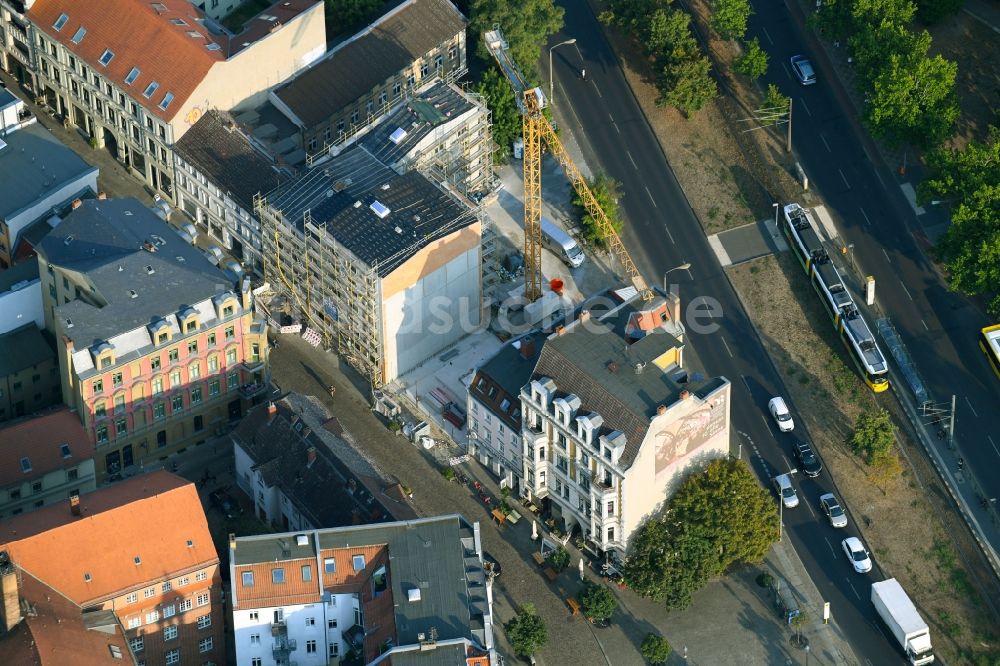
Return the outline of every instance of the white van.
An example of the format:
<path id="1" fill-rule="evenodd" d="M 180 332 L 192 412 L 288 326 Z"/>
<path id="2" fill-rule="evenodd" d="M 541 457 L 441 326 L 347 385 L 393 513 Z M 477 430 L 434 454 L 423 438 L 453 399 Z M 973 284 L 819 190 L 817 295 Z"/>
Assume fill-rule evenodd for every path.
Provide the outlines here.
<path id="1" fill-rule="evenodd" d="M 574 268 L 581 266 L 587 256 L 572 237 L 546 217 L 541 217 L 542 242 L 545 247 L 554 253 L 565 263 Z"/>

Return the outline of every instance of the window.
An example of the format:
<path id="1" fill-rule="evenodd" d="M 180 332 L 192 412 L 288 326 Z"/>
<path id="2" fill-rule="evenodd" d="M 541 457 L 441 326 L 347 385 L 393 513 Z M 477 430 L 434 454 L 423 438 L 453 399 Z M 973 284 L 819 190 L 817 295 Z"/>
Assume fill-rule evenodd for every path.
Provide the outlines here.
<path id="1" fill-rule="evenodd" d="M 607 541 L 614 541 L 615 535 L 615 531 L 614 527 L 608 527 L 607 530 Z"/>
<path id="2" fill-rule="evenodd" d="M 255 657 L 251 658 L 251 666 L 262 666 L 262 659 L 259 657 Z"/>
<path id="3" fill-rule="evenodd" d="M 328 620 L 328 629 L 336 629 L 338 625 L 338 620 L 335 618 L 331 618 L 329 619 Z"/>
<path id="4" fill-rule="evenodd" d="M 171 398 L 171 405 L 172 413 L 179 412 L 183 410 L 183 395 L 176 395 Z"/>
<path id="5" fill-rule="evenodd" d="M 237 360 L 237 352 L 235 348 L 233 348 L 226 351 L 226 359 L 227 365 L 232 365 L 236 364 Z"/>
<path id="6" fill-rule="evenodd" d="M 284 573 L 284 568 L 276 568 L 272 570 L 272 582 L 278 584 L 285 582 Z"/>
<path id="7" fill-rule="evenodd" d="M 127 418 L 118 418 L 115 423 L 115 428 L 116 436 L 123 436 L 127 435 Z"/>
<path id="8" fill-rule="evenodd" d="M 311 565 L 302 565 L 301 569 L 301 573 L 303 582 L 309 582 L 312 580 Z"/>
<path id="9" fill-rule="evenodd" d="M 212 380 L 209 384 L 209 396 L 215 396 L 219 395 L 220 391 L 220 381 L 216 379 L 217 380 Z"/>
<path id="10" fill-rule="evenodd" d="M 161 360 L 159 356 L 152 358 L 151 361 L 151 371 L 158 371 L 161 367 Z"/>
<path id="11" fill-rule="evenodd" d="M 117 394 L 114 399 L 114 407 L 116 411 L 124 409 L 125 405 L 125 394 Z"/>
<path id="12" fill-rule="evenodd" d="M 307 654 L 312 654 L 316 653 L 317 649 L 317 640 L 306 640 L 306 650 Z"/>
<path id="13" fill-rule="evenodd" d="M 179 611 L 182 612 L 190 611 L 193 607 L 193 603 L 191 599 L 184 599 L 179 602 Z"/>
<path id="14" fill-rule="evenodd" d="M 174 616 L 176 613 L 176 608 L 174 604 L 170 604 L 162 607 L 162 614 L 164 619 Z"/>
<path id="15" fill-rule="evenodd" d="M 56 31 L 60 31 L 65 25 L 68 21 L 68 15 L 62 12 L 53 26 Z M 56 47 L 53 45 L 53 49 Z"/>
<path id="16" fill-rule="evenodd" d="M 177 587 L 181 587 L 185 586 L 189 584 L 189 578 L 185 576 L 186 577 L 181 577 L 177 582 Z"/>
<path id="17" fill-rule="evenodd" d="M 364 570 L 365 566 L 365 555 L 354 555 L 352 559 L 354 571 L 360 571 Z"/>
<path id="18" fill-rule="evenodd" d="M 84 27 L 80 27 L 71 39 L 71 42 L 75 44 L 79 44 L 84 37 L 87 31 Z"/>
<path id="19" fill-rule="evenodd" d="M 225 340 L 234 340 L 235 336 L 234 326 L 228 326 L 224 332 L 225 336 Z"/>
<path id="20" fill-rule="evenodd" d="M 177 648 L 168 651 L 165 655 L 165 663 L 169 666 L 180 662 L 180 650 Z"/>
<path id="21" fill-rule="evenodd" d="M 133 629 L 139 627 L 142 623 L 142 619 L 138 615 L 134 617 L 130 617 L 127 622 L 127 629 Z"/>
<path id="22" fill-rule="evenodd" d="M 162 110 L 166 110 L 174 98 L 173 93 L 167 92 L 164 96 L 163 100 L 160 102 L 159 107 Z"/>
<path id="23" fill-rule="evenodd" d="M 196 354 L 198 351 L 198 344 L 197 340 L 193 340 L 188 342 L 188 354 Z"/>
<path id="24" fill-rule="evenodd" d="M 315 626 L 315 618 L 313 617 L 308 617 L 306 618 L 305 619 L 305 626 L 310 627 Z"/>
<path id="25" fill-rule="evenodd" d="M 438 70 L 442 69 L 443 65 L 443 58 L 441 55 L 437 55 L 434 59 L 434 65 L 437 70 Z"/>
<path id="26" fill-rule="evenodd" d="M 182 384 L 182 372 L 178 369 L 170 372 L 170 388 L 179 388 Z"/>
<path id="27" fill-rule="evenodd" d="M 203 571 L 199 572 L 195 575 L 195 580 L 199 582 L 207 580 L 207 573 Z"/>
<path id="28" fill-rule="evenodd" d="M 133 67 L 125 78 L 124 81 L 127 85 L 131 85 L 136 80 L 139 75 L 140 71 L 137 67 Z"/>
<path id="29" fill-rule="evenodd" d="M 173 363 L 178 361 L 179 357 L 179 351 L 176 347 L 168 352 L 168 356 L 169 362 Z"/>
<path id="30" fill-rule="evenodd" d="M 163 631 L 163 640 L 171 640 L 176 639 L 178 634 L 178 630 L 176 625 L 172 625 L 164 628 Z"/>
<path id="31" fill-rule="evenodd" d="M 106 405 L 103 401 L 95 405 L 94 414 L 95 418 L 102 418 L 106 417 Z"/>
<path id="32" fill-rule="evenodd" d="M 198 606 L 203 606 L 209 603 L 209 593 L 202 593 L 197 595 L 196 601 Z"/>
<path id="33" fill-rule="evenodd" d="M 339 656 L 339 641 L 335 641 L 330 643 L 329 644 L 329 657 L 335 657 Z"/>
<path id="34" fill-rule="evenodd" d="M 165 418 L 165 403 L 159 402 L 154 404 L 153 408 L 154 420 L 160 420 Z"/>
<path id="35" fill-rule="evenodd" d="M 231 391 L 236 389 L 238 384 L 238 372 L 230 372 L 227 376 L 227 390 Z"/>
<path id="36" fill-rule="evenodd" d="M 211 615 L 204 615 L 197 618 L 197 625 L 198 629 L 204 629 L 210 627 L 212 622 Z"/>
<path id="37" fill-rule="evenodd" d="M 144 591 L 144 598 L 150 598 L 156 595 L 156 591 L 155 587 L 149 587 L 151 588 L 146 588 Z"/>
<path id="38" fill-rule="evenodd" d="M 121 372 L 112 374 L 112 383 L 113 387 L 118 387 L 122 386 L 123 380 L 123 376 Z"/>
<path id="39" fill-rule="evenodd" d="M 249 619 L 252 621 L 259 621 L 259 611 L 250 611 L 249 614 Z"/>
<path id="40" fill-rule="evenodd" d="M 106 66 L 110 63 L 114 56 L 114 53 L 110 50 L 105 50 L 99 59 L 99 61 L 102 66 Z"/>
<path id="41" fill-rule="evenodd" d="M 336 562 L 334 558 L 324 558 L 324 567 L 325 573 L 336 573 Z"/>
<path id="42" fill-rule="evenodd" d="M 141 652 L 144 648 L 144 638 L 141 636 L 140 636 L 130 639 L 130 646 L 133 652 Z"/>
<path id="43" fill-rule="evenodd" d="M 252 571 L 246 571 L 242 573 L 242 583 L 244 587 L 252 587 L 254 584 L 254 576 Z"/>
<path id="44" fill-rule="evenodd" d="M 200 364 L 196 362 L 189 366 L 189 380 L 195 380 L 200 378 Z"/>
<path id="45" fill-rule="evenodd" d="M 250 636 L 250 644 L 253 645 L 259 645 L 260 643 L 260 634 L 258 633 L 252 633 Z"/>
<path id="46" fill-rule="evenodd" d="M 218 355 L 214 355 L 209 357 L 208 362 L 208 371 L 211 373 L 217 372 L 219 368 Z"/>
<path id="47" fill-rule="evenodd" d="M 98 394 L 103 392 L 103 379 L 98 379 L 93 382 L 93 393 Z"/>
<path id="48" fill-rule="evenodd" d="M 449 59 L 456 59 L 458 55 L 458 50 L 457 46 L 452 45 L 454 46 L 449 47 L 448 51 L 448 55 Z"/>
<path id="49" fill-rule="evenodd" d="M 126 602 L 127 604 L 136 603 L 138 599 L 137 593 L 131 593 L 126 596 Z"/>
<path id="50" fill-rule="evenodd" d="M 207 637 L 199 640 L 199 652 L 204 653 L 213 650 L 213 637 Z"/>
<path id="51" fill-rule="evenodd" d="M 157 395 L 163 392 L 164 388 L 164 383 L 162 377 L 157 377 L 152 380 L 152 394 Z"/>
<path id="52" fill-rule="evenodd" d="M 150 98 L 154 93 L 159 85 L 157 81 L 153 81 L 144 89 L 143 96 L 146 98 Z"/>
<path id="53" fill-rule="evenodd" d="M 395 96 L 399 96 L 401 92 L 401 83 L 397 81 L 393 85 L 393 95 Z"/>
<path id="54" fill-rule="evenodd" d="M 216 344 L 216 332 L 210 332 L 207 337 L 207 343 L 209 347 L 214 347 Z"/>
<path id="55" fill-rule="evenodd" d="M 103 425 L 96 428 L 96 438 L 98 443 L 106 443 L 109 441 L 108 434 L 108 430 L 107 426 Z"/>
<path id="56" fill-rule="evenodd" d="M 169 340 L 169 333 L 164 332 L 157 335 L 157 344 L 162 344 Z M 138 130 L 133 126 L 133 134 L 136 140 L 139 140 Z"/>
<path id="57" fill-rule="evenodd" d="M 156 623 L 159 619 L 159 611 L 154 610 L 147 613 L 145 619 L 147 624 L 151 624 Z"/>
<path id="58" fill-rule="evenodd" d="M 428 76 L 429 72 L 429 66 L 427 63 L 423 63 L 421 66 L 420 70 L 421 74 L 421 78 L 425 78 Z"/>
<path id="59" fill-rule="evenodd" d="M 232 305 L 226 305 L 223 309 L 223 317 L 229 317 L 233 315 L 234 309 Z"/>

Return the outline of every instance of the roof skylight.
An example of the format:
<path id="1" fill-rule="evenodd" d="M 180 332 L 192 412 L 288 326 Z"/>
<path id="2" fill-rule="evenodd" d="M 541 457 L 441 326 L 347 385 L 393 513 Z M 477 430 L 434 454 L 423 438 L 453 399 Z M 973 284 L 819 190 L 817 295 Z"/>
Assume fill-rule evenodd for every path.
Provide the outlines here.
<path id="1" fill-rule="evenodd" d="M 110 63 L 114 56 L 114 53 L 110 49 L 106 49 L 99 59 L 100 65 L 106 66 Z"/>
<path id="2" fill-rule="evenodd" d="M 75 44 L 79 44 L 84 37 L 87 31 L 85 27 L 80 27 L 71 39 L 71 42 Z"/>
<path id="3" fill-rule="evenodd" d="M 143 93 L 144 97 L 149 98 L 151 97 L 158 87 L 159 83 L 153 80 L 146 88 Z"/>
<path id="4" fill-rule="evenodd" d="M 20 465 L 23 473 L 27 473 L 32 471 L 32 467 L 29 457 L 22 457 L 20 460 Z"/>
<path id="5" fill-rule="evenodd" d="M 159 107 L 162 110 L 166 110 L 169 105 L 173 101 L 174 97 L 173 93 L 167 92 L 164 97 L 162 101 L 160 102 Z"/>
<path id="6" fill-rule="evenodd" d="M 140 71 L 138 67 L 133 67 L 129 73 L 124 79 L 125 83 L 131 85 L 138 78 Z"/>
<path id="7" fill-rule="evenodd" d="M 68 14 L 62 13 L 54 24 L 53 27 L 56 31 L 60 31 L 65 25 L 68 21 Z"/>

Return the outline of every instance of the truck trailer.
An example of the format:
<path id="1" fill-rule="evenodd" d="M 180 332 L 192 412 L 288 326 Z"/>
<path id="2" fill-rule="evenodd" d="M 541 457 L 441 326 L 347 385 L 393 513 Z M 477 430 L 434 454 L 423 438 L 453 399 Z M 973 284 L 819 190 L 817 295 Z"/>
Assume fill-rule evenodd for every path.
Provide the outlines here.
<path id="1" fill-rule="evenodd" d="M 928 625 L 921 617 L 913 603 L 895 578 L 872 584 L 871 599 L 878 613 L 903 650 L 910 664 L 914 666 L 921 666 L 932 663 L 934 659 Z"/>

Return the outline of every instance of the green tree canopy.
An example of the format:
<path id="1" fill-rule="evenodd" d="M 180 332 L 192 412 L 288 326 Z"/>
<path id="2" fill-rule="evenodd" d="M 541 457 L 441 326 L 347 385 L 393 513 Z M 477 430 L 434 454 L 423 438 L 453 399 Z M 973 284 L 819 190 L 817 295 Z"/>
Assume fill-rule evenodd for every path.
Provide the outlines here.
<path id="1" fill-rule="evenodd" d="M 383 0 L 324 0 L 327 30 L 328 36 L 332 36 L 350 33 L 378 16 L 383 4 Z"/>
<path id="2" fill-rule="evenodd" d="M 655 666 L 658 666 L 666 663 L 672 651 L 672 648 L 667 640 L 658 634 L 650 633 L 644 639 L 640 647 L 640 652 L 647 662 Z"/>
<path id="3" fill-rule="evenodd" d="M 495 145 L 494 157 L 497 163 L 507 163 L 512 149 L 512 142 L 522 134 L 522 118 L 517 107 L 513 89 L 496 65 L 485 70 L 476 90 L 485 100 L 492 114 L 492 134 Z"/>
<path id="4" fill-rule="evenodd" d="M 700 55 L 698 57 L 675 60 L 665 65 L 658 80 L 659 95 L 656 100 L 657 106 L 673 106 L 689 117 L 698 111 L 715 98 L 717 94 L 717 84 L 711 76 L 711 65 L 707 57 Z"/>
<path id="5" fill-rule="evenodd" d="M 1000 128 L 991 125 L 985 142 L 970 142 L 964 149 L 942 148 L 929 152 L 926 158 L 929 175 L 918 187 L 918 200 L 923 206 L 935 199 L 947 200 L 956 205 L 971 199 L 978 191 L 985 187 L 1000 185 Z"/>
<path id="6" fill-rule="evenodd" d="M 471 0 L 469 33 L 478 44 L 477 53 L 483 59 L 492 60 L 482 40 L 482 35 L 498 23 L 509 44 L 511 55 L 529 81 L 537 78 L 537 66 L 542 54 L 542 49 L 551 35 L 563 28 L 564 10 L 554 4 L 553 0 Z"/>
<path id="7" fill-rule="evenodd" d="M 560 546 L 560 547 L 552 551 L 547 555 L 546 560 L 550 566 L 557 572 L 561 572 L 569 566 L 571 559 L 569 552 L 564 548 Z"/>
<path id="8" fill-rule="evenodd" d="M 589 188 L 616 232 L 620 233 L 623 228 L 623 221 L 621 217 L 619 202 L 622 195 L 620 191 L 620 183 L 604 173 L 598 173 L 594 178 L 588 180 Z M 582 235 L 586 241 L 602 248 L 606 246 L 606 235 L 594 218 L 585 208 L 583 199 L 574 190 L 572 202 L 580 218 Z"/>
<path id="9" fill-rule="evenodd" d="M 895 426 L 888 411 L 880 407 L 863 412 L 858 416 L 854 431 L 850 438 L 849 443 L 854 453 L 861 456 L 869 463 L 878 457 L 892 451 L 895 443 Z"/>
<path id="10" fill-rule="evenodd" d="M 533 654 L 544 646 L 547 641 L 547 629 L 543 620 L 537 613 L 533 604 L 525 603 L 515 617 L 504 625 L 509 642 L 518 656 L 527 657 Z"/>
<path id="11" fill-rule="evenodd" d="M 757 112 L 767 112 L 771 114 L 784 114 L 788 112 L 791 98 L 783 94 L 776 84 L 771 83 L 766 90 L 761 106 Z"/>
<path id="12" fill-rule="evenodd" d="M 917 18 L 926 25 L 932 25 L 937 23 L 947 17 L 958 13 L 962 8 L 963 0 L 916 0 L 917 10 Z"/>
<path id="13" fill-rule="evenodd" d="M 758 37 L 755 37 L 744 44 L 744 50 L 742 54 L 735 59 L 733 66 L 735 71 L 746 76 L 752 80 L 756 80 L 766 74 L 768 67 L 769 55 L 761 48 Z"/>
<path id="14" fill-rule="evenodd" d="M 578 597 L 585 616 L 596 621 L 603 621 L 609 619 L 617 607 L 618 603 L 612 591 L 607 586 L 590 583 Z"/>
<path id="15" fill-rule="evenodd" d="M 777 538 L 777 509 L 768 492 L 762 488 L 743 461 L 716 460 L 709 463 L 704 471 L 689 476 L 661 513 L 641 526 L 633 536 L 625 566 L 625 577 L 630 587 L 643 595 L 664 603 L 668 609 L 680 609 L 689 605 L 693 594 L 715 576 L 721 575 L 734 562 L 760 562 Z"/>
<path id="16" fill-rule="evenodd" d="M 712 28 L 724 39 L 730 40 L 743 38 L 746 33 L 748 20 L 753 12 L 748 0 L 712 0 L 712 15 L 710 21 Z"/>

